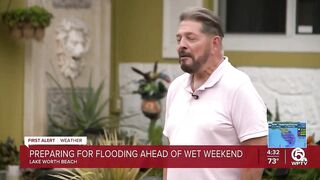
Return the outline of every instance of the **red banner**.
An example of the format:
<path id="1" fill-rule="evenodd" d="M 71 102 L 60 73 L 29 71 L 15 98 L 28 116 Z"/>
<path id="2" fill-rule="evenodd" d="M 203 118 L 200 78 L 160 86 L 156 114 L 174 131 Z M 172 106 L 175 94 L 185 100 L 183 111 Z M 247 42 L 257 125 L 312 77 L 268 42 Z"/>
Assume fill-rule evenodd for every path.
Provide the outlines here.
<path id="1" fill-rule="evenodd" d="M 136 167 L 143 168 L 202 168 L 206 167 L 215 168 L 320 168 L 320 146 L 309 146 L 303 149 L 283 148 L 275 149 L 267 148 L 267 146 L 101 146 L 79 145 L 44 145 L 28 146 L 20 145 L 20 164 L 21 168 L 132 168 Z"/>

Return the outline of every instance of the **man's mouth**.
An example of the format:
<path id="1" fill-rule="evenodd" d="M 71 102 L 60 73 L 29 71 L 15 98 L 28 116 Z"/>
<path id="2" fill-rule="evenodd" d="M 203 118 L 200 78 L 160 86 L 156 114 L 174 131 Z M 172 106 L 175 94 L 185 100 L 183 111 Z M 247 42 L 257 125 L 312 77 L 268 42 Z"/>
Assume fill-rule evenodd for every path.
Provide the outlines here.
<path id="1" fill-rule="evenodd" d="M 184 61 L 188 58 L 192 58 L 188 56 L 183 56 L 179 58 L 180 61 Z"/>
<path id="2" fill-rule="evenodd" d="M 190 54 L 182 52 L 183 53 L 179 53 L 179 59 L 180 63 L 187 60 L 188 58 L 192 58 L 192 56 Z"/>
<path id="3" fill-rule="evenodd" d="M 76 61 L 80 60 L 81 58 L 76 56 L 72 56 L 72 59 Z"/>
<path id="4" fill-rule="evenodd" d="M 182 61 L 186 60 L 188 58 L 192 58 L 191 54 L 190 54 L 186 52 L 181 51 L 180 53 L 179 51 L 179 60 Z"/>

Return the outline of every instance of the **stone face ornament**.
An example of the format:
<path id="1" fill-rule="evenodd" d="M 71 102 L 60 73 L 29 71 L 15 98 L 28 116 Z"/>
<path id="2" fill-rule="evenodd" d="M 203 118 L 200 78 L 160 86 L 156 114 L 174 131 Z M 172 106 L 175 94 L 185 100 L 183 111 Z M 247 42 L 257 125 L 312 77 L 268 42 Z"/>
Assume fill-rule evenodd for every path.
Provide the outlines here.
<path id="1" fill-rule="evenodd" d="M 59 67 L 61 72 L 65 78 L 70 78 L 75 79 L 79 76 L 84 65 L 83 58 L 84 55 L 88 50 L 90 46 L 90 39 L 88 35 L 88 29 L 86 24 L 82 21 L 78 19 L 74 18 L 64 19 L 59 26 L 56 31 L 57 50 L 58 62 Z"/>

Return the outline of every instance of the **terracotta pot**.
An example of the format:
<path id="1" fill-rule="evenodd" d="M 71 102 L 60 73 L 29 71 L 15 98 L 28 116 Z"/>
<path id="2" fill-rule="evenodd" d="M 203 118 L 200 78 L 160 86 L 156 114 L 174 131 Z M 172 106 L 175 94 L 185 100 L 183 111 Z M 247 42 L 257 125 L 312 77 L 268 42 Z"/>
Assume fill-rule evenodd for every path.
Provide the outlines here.
<path id="1" fill-rule="evenodd" d="M 156 120 L 160 117 L 161 109 L 161 105 L 160 100 L 154 99 L 144 99 L 142 100 L 141 109 L 144 115 L 152 120 Z"/>
<path id="2" fill-rule="evenodd" d="M 45 29 L 43 28 L 37 27 L 39 28 L 36 28 L 34 33 L 34 37 L 37 41 L 41 41 L 44 37 L 45 33 Z"/>
<path id="3" fill-rule="evenodd" d="M 21 39 L 23 36 L 22 31 L 19 27 L 15 26 L 17 27 L 10 28 L 10 33 L 13 38 L 17 39 Z"/>
<path id="4" fill-rule="evenodd" d="M 23 37 L 27 39 L 29 39 L 33 37 L 34 35 L 34 28 L 31 23 L 26 23 L 25 25 L 24 23 L 23 30 Z"/>

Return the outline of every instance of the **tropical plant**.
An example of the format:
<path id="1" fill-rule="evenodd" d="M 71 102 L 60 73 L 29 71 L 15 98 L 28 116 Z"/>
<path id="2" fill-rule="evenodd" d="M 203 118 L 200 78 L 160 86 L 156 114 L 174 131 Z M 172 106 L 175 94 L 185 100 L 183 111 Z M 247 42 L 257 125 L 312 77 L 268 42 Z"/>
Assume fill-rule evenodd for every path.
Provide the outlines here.
<path id="1" fill-rule="evenodd" d="M 320 169 L 318 168 L 311 168 L 305 169 L 307 168 L 302 169 L 294 168 L 295 169 L 290 169 L 290 171 L 288 175 L 288 179 L 306 180 L 319 180 L 320 178 Z M 320 145 L 320 140 L 317 142 L 315 142 L 314 138 L 315 134 L 313 134 L 307 137 L 307 139 L 308 146 L 311 145 Z"/>
<path id="2" fill-rule="evenodd" d="M 170 78 L 165 74 L 160 72 L 157 72 L 157 66 L 158 62 L 156 61 L 154 65 L 153 71 L 147 72 L 145 73 L 141 71 L 136 68 L 132 67 L 132 70 L 137 73 L 144 77 L 138 81 L 139 85 L 139 86 L 138 90 L 134 91 L 134 93 L 140 94 L 143 100 L 144 99 L 161 99 L 166 95 L 167 89 L 161 80 L 162 80 L 169 83 L 170 82 Z"/>
<path id="3" fill-rule="evenodd" d="M 85 135 L 87 131 L 96 130 L 102 130 L 103 126 L 104 128 L 108 122 L 107 119 L 111 118 L 102 114 L 106 107 L 108 100 L 102 100 L 102 93 L 104 85 L 104 81 L 101 82 L 96 90 L 92 87 L 92 78 L 90 78 L 86 92 L 84 93 L 79 92 L 75 86 L 73 81 L 70 77 L 69 81 L 71 90 L 71 94 L 67 92 L 53 76 L 49 73 L 47 73 L 48 77 L 53 80 L 53 81 L 64 96 L 70 108 L 70 116 L 67 117 L 70 119 L 60 119 L 53 115 L 49 115 L 49 119 L 53 126 L 61 130 L 61 133 L 66 133 L 63 135 Z"/>
<path id="4" fill-rule="evenodd" d="M 156 121 L 150 121 L 148 132 L 149 143 L 152 145 L 161 145 L 162 143 L 162 136 L 163 128 L 161 126 L 157 126 L 156 123 Z"/>
<path id="5" fill-rule="evenodd" d="M 6 168 L 6 166 L 11 165 L 15 165 L 19 164 L 19 152 L 17 147 L 15 144 L 13 139 L 9 137 L 8 137 L 5 142 L 0 141 L 0 170 Z"/>
<path id="6" fill-rule="evenodd" d="M 276 108 L 275 106 L 275 114 L 273 118 L 273 115 L 269 109 L 267 107 L 267 119 L 269 122 L 274 121 L 280 121 L 280 117 L 279 110 L 278 100 L 276 98 L 275 104 Z"/>
<path id="7" fill-rule="evenodd" d="M 141 95 L 142 101 L 141 109 L 144 115 L 151 120 L 149 125 L 148 134 L 149 143 L 153 145 L 158 145 L 162 144 L 162 134 L 163 128 L 156 125 L 156 120 L 160 117 L 161 109 L 160 99 L 162 99 L 166 95 L 167 89 L 163 83 L 163 81 L 170 83 L 170 78 L 165 74 L 157 71 L 158 67 L 158 63 L 157 60 L 154 64 L 153 71 L 145 72 L 145 73 L 133 67 L 132 66 L 132 70 L 144 77 L 139 80 L 139 89 L 133 92 Z"/>
<path id="8" fill-rule="evenodd" d="M 150 169 L 142 174 L 140 173 L 140 169 L 138 168 L 78 168 L 74 169 L 64 169 L 64 172 L 57 175 L 50 175 L 59 179 L 66 180 L 72 179 L 75 180 L 104 180 L 108 179 L 117 180 L 131 180 L 142 179 L 148 174 L 151 169 Z M 137 145 L 137 143 L 135 139 L 131 141 L 127 141 L 118 139 L 118 137 L 116 133 L 111 134 L 107 134 L 105 130 L 104 136 L 101 136 L 97 139 L 98 145 L 108 146 L 111 145 Z"/>
<path id="9" fill-rule="evenodd" d="M 157 119 L 159 119 L 161 111 L 161 105 L 160 100 L 165 96 L 167 92 L 167 87 L 162 83 L 165 82 L 170 83 L 170 77 L 165 74 L 157 71 L 158 67 L 158 63 L 157 60 L 154 64 L 153 71 L 145 72 L 145 73 L 133 67 L 132 68 L 133 71 L 144 77 L 138 81 L 139 85 L 138 90 L 134 91 L 133 93 L 141 94 L 140 95 L 142 99 L 141 109 L 144 115 L 151 120 L 149 125 L 148 132 L 148 142 L 152 145 L 162 145 L 162 134 L 163 128 L 156 125 Z M 162 169 L 154 168 L 148 173 L 153 176 L 158 176 L 158 177 L 162 176 Z"/>
<path id="10" fill-rule="evenodd" d="M 320 169 L 318 168 L 299 169 L 298 168 L 296 169 L 290 169 L 290 173 L 289 174 L 288 179 L 305 180 L 319 180 L 320 178 Z"/>

